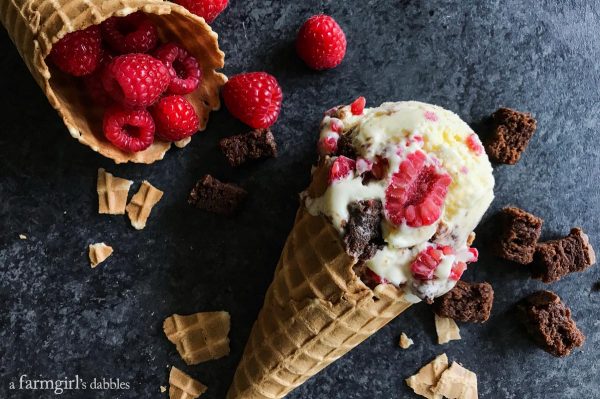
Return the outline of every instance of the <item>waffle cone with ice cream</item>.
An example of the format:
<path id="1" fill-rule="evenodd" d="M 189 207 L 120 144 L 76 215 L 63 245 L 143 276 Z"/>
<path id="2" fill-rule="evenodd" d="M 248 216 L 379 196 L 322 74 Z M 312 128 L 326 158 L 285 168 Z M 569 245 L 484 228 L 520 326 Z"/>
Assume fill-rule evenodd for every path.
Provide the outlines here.
<path id="1" fill-rule="evenodd" d="M 224 53 L 219 49 L 217 35 L 201 17 L 195 16 L 179 5 L 159 0 L 5 0 L 0 3 L 0 19 L 32 75 L 48 99 L 52 107 L 56 109 L 72 136 L 87 146 L 118 163 L 129 162 L 150 163 L 162 159 L 172 143 L 157 140 L 148 148 L 143 151 L 130 153 L 120 150 L 107 141 L 102 134 L 102 108 L 91 103 L 82 90 L 72 79 L 45 61 L 53 45 L 67 34 L 100 23 L 112 16 L 124 16 L 139 11 L 146 13 L 157 27 L 159 39 L 178 43 L 186 48 L 198 61 L 202 70 L 203 78 L 200 88 L 186 96 L 200 118 L 200 131 L 206 127 L 209 112 L 220 108 L 219 89 L 226 81 L 226 77 L 217 71 L 224 66 Z"/>
<path id="2" fill-rule="evenodd" d="M 312 184 L 301 196 L 302 202 L 292 230 L 286 242 L 262 308 L 252 330 L 227 399 L 280 399 L 384 326 L 414 303 L 444 294 L 454 286 L 468 263 L 476 260 L 476 250 L 470 248 L 471 234 L 493 199 L 493 179 L 491 165 L 472 130 L 456 115 L 439 107 L 417 102 L 398 102 L 367 110 L 356 104 L 336 108 L 327 113 L 321 125 L 320 162 L 313 172 Z"/>

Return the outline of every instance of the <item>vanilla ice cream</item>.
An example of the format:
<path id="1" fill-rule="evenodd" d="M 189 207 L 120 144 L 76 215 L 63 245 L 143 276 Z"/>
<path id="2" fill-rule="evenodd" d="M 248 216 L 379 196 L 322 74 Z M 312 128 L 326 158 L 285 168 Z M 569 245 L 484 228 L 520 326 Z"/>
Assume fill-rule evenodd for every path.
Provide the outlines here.
<path id="1" fill-rule="evenodd" d="M 429 299 L 442 295 L 453 287 L 468 263 L 477 260 L 477 250 L 470 248 L 471 234 L 492 201 L 494 182 L 491 165 L 478 137 L 469 126 L 455 114 L 438 106 L 412 101 L 381 104 L 378 108 L 357 109 L 353 106 L 338 107 L 327 113 L 322 122 L 319 144 L 321 159 L 320 168 L 329 168 L 327 185 L 317 195 L 309 189 L 301 195 L 310 214 L 326 216 L 343 237 L 347 233 L 346 227 L 351 217 L 348 205 L 367 200 L 380 201 L 384 209 L 380 224 L 382 240 L 368 257 L 360 260 L 377 276 L 380 282 L 391 283 L 403 288 L 410 300 Z"/>

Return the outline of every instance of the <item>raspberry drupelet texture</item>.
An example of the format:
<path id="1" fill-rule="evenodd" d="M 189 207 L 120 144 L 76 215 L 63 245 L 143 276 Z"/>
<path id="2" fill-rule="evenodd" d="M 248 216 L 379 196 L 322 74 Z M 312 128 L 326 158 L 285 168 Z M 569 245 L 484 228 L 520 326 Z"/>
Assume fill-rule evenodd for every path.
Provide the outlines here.
<path id="1" fill-rule="evenodd" d="M 121 150 L 129 152 L 139 152 L 149 147 L 154 142 L 155 125 L 153 119 L 148 111 L 140 109 L 129 109 L 116 106 L 114 106 L 106 110 L 103 122 L 103 129 L 105 137 L 114 145 Z"/>
<path id="2" fill-rule="evenodd" d="M 168 94 L 177 94 L 182 95 L 191 93 L 198 88 L 202 78 L 201 70 L 197 60 L 184 49 L 173 43 L 167 43 L 158 48 L 153 55 L 162 62 L 168 69 L 171 79 L 170 83 L 167 90 Z"/>
<path id="3" fill-rule="evenodd" d="M 102 83 L 102 76 L 106 67 L 112 60 L 115 57 L 106 50 L 102 50 L 100 60 L 96 69 L 93 73 L 83 77 L 83 83 L 88 94 L 94 103 L 103 106 L 107 106 L 112 103 L 112 99 L 105 89 Z"/>
<path id="4" fill-rule="evenodd" d="M 168 141 L 175 141 L 183 139 L 192 135 L 198 130 L 200 120 L 191 103 L 183 97 L 178 95 L 172 95 L 161 98 L 151 109 L 151 113 L 154 118 L 156 126 L 156 132 L 159 137 Z"/>
<path id="5" fill-rule="evenodd" d="M 274 124 L 278 117 L 280 112 L 282 100 L 282 91 L 277 81 L 273 76 L 263 72 L 253 72 L 251 73 L 245 73 L 233 76 L 223 87 L 222 92 L 225 104 L 232 115 L 253 128 L 267 128 Z"/>
<path id="6" fill-rule="evenodd" d="M 451 177 L 447 174 L 438 172 L 435 167 L 426 163 L 426 156 L 421 150 L 410 154 L 400 165 L 399 171 L 393 175 L 392 180 L 386 191 L 386 210 L 390 221 L 396 225 L 400 225 L 404 221 L 411 227 L 429 226 L 439 219 L 448 188 L 451 182 Z"/>
<path id="7" fill-rule="evenodd" d="M 50 58 L 54 64 L 62 71 L 74 76 L 82 76 L 90 74 L 96 69 L 100 61 L 101 55 L 101 41 L 100 26 L 94 25 L 84 29 L 66 34 L 63 38 L 53 45 L 50 54 Z"/>
<path id="8" fill-rule="evenodd" d="M 174 2 L 188 9 L 192 13 L 199 16 L 204 18 L 207 23 L 212 23 L 217 16 L 226 8 L 228 4 L 228 0 L 175 0 Z"/>
<path id="9" fill-rule="evenodd" d="M 105 41 L 112 50 L 120 54 L 137 53 L 145 53 L 155 48 L 158 41 L 158 34 L 155 26 L 148 16 L 141 12 L 137 12 L 123 17 L 112 17 L 108 19 L 101 24 L 102 30 L 102 35 Z"/>
<path id="10" fill-rule="evenodd" d="M 307 20 L 300 29 L 296 41 L 296 49 L 299 56 L 310 68 L 317 70 L 322 70 L 334 68 L 340 64 L 345 56 L 347 43 L 345 34 L 341 28 L 332 17 L 325 15 L 315 15 Z"/>
<path id="11" fill-rule="evenodd" d="M 103 74 L 102 79 L 104 88 L 114 100 L 126 106 L 133 107 L 144 107 L 155 103 L 167 88 L 170 82 L 170 76 L 168 70 L 162 62 L 146 54 L 128 54 L 119 56 L 112 60 L 106 68 Z"/>

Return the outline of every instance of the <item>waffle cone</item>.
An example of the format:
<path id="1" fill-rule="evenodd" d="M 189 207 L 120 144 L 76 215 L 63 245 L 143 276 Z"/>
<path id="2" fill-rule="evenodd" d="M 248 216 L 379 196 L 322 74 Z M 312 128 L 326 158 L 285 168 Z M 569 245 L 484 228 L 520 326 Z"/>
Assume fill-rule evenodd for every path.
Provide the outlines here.
<path id="1" fill-rule="evenodd" d="M 118 163 L 129 162 L 150 163 L 163 158 L 165 153 L 170 147 L 170 143 L 158 141 L 144 151 L 133 153 L 121 151 L 108 142 L 102 135 L 102 108 L 92 103 L 73 77 L 67 76 L 44 62 L 53 44 L 70 32 L 83 29 L 101 22 L 114 15 L 123 16 L 140 10 L 149 15 L 156 25 L 161 40 L 180 43 L 197 58 L 203 73 L 203 82 L 195 92 L 187 96 L 200 118 L 200 130 L 205 129 L 209 112 L 220 108 L 219 89 L 226 81 L 226 77 L 216 71 L 224 66 L 224 54 L 218 47 L 217 35 L 203 19 L 192 14 L 182 7 L 163 0 L 1 0 L 0 5 L 0 21 L 4 26 L 37 83 L 63 120 L 71 135 L 87 146 Z"/>
<path id="2" fill-rule="evenodd" d="M 400 290 L 391 285 L 379 285 L 373 291 L 361 282 L 353 270 L 356 260 L 345 253 L 339 234 L 323 216 L 313 216 L 301 208 L 285 245 L 272 282 L 267 292 L 263 307 L 253 328 L 227 397 L 233 399 L 281 398 L 331 363 L 342 356 L 393 319 L 410 306 Z"/>

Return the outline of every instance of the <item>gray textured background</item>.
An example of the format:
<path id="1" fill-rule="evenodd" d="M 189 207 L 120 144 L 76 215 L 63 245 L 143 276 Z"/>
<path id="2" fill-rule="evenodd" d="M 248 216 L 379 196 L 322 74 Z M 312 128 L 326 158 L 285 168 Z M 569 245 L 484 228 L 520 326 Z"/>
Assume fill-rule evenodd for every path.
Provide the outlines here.
<path id="1" fill-rule="evenodd" d="M 414 99 L 438 104 L 459 113 L 467 122 L 475 124 L 502 104 L 535 113 L 540 126 L 521 162 L 514 167 L 496 166 L 496 199 L 489 214 L 509 203 L 516 204 L 545 218 L 543 238 L 565 235 L 571 226 L 583 226 L 599 249 L 599 115 L 600 3 L 596 1 L 339 1 L 335 2 L 232 0 L 230 7 L 214 24 L 227 57 L 226 74 L 263 69 L 278 77 L 285 95 L 281 117 L 274 128 L 280 147 L 280 157 L 232 171 L 216 148 L 219 137 L 247 131 L 224 110 L 213 114 L 208 127 L 185 150 L 172 150 L 163 161 L 150 166 L 115 165 L 73 140 L 34 83 L 4 31 L 0 30 L 0 347 L 0 398 L 54 397 L 50 394 L 7 392 L 8 383 L 24 373 L 32 377 L 113 377 L 133 383 L 129 392 L 64 393 L 65 398 L 159 398 L 159 385 L 167 385 L 168 365 L 176 365 L 208 385 L 207 399 L 224 397 L 297 209 L 297 193 L 307 185 L 322 111 L 363 94 L 371 106 L 387 100 Z M 572 307 L 574 318 L 587 337 L 585 346 L 566 359 L 556 359 L 533 346 L 515 319 L 511 309 L 516 300 L 545 285 L 531 280 L 522 268 L 493 258 L 486 247 L 493 234 L 493 224 L 483 221 L 476 244 L 482 251 L 481 261 L 466 274 L 466 279 L 491 281 L 497 293 L 492 317 L 485 325 L 461 325 L 462 340 L 442 346 L 435 344 L 433 317 L 426 305 L 415 306 L 345 357 L 291 394 L 289 398 L 385 398 L 412 397 L 403 380 L 442 351 L 477 373 L 481 398 L 599 398 L 600 292 L 592 292 L 592 284 L 600 279 L 598 267 L 550 286 Z M 232 314 L 231 356 L 194 367 L 186 367 L 161 331 L 162 320 L 170 314 L 225 309 Z M 125 217 L 98 216 L 95 185 L 98 166 L 138 182 L 145 178 L 166 192 L 143 232 L 133 230 Z M 322 74 L 309 71 L 296 57 L 291 43 L 302 20 L 322 10 L 333 15 L 345 30 L 349 43 L 347 57 L 339 68 Z M 208 172 L 222 179 L 241 183 L 251 194 L 240 216 L 230 220 L 189 208 L 184 200 L 196 179 Z M 92 271 L 87 261 L 87 245 L 101 240 L 113 245 L 117 251 L 107 263 Z M 399 350 L 396 339 L 403 330 L 417 343 L 407 351 Z M 25 242 L 17 239 L 20 232 L 30 237 Z"/>

